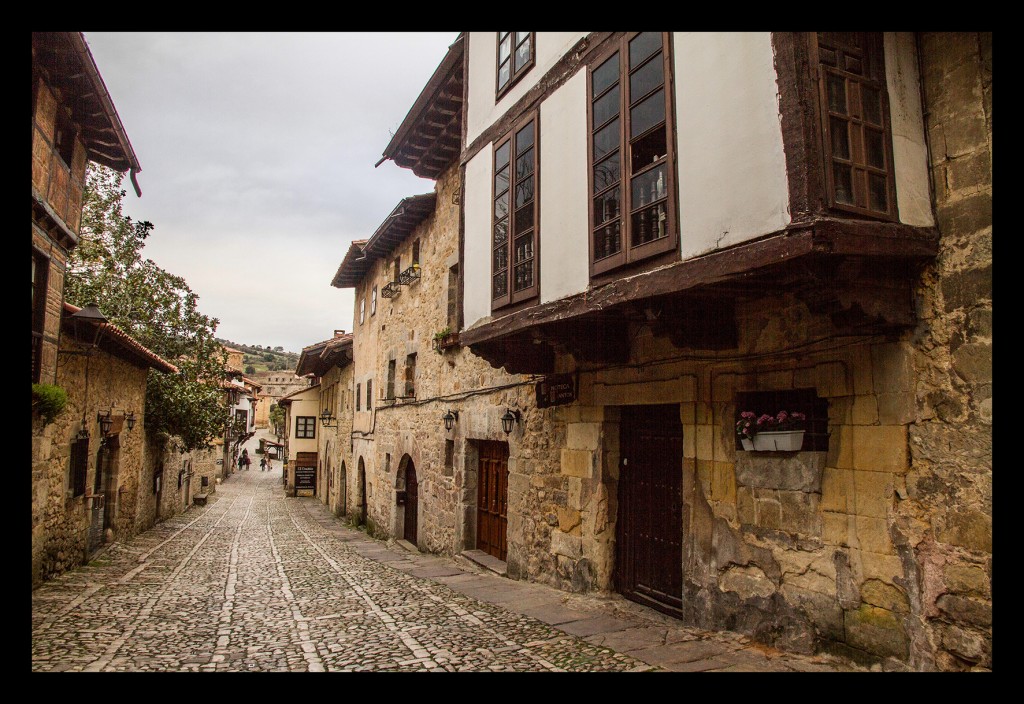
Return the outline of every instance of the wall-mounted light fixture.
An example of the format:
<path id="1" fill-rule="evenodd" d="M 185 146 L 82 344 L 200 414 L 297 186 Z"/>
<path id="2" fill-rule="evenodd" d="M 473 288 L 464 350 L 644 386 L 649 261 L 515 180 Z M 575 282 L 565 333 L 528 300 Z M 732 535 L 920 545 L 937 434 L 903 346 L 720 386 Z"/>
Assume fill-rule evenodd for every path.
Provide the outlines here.
<path id="1" fill-rule="evenodd" d="M 320 416 L 321 423 L 323 427 L 337 427 L 337 420 L 328 408 L 324 408 Z"/>
<path id="2" fill-rule="evenodd" d="M 136 420 L 134 412 L 128 412 L 125 416 L 125 421 L 130 432 L 133 429 L 136 423 Z"/>
<path id="3" fill-rule="evenodd" d="M 91 325 L 93 329 L 92 340 L 86 343 L 86 350 L 74 350 L 60 349 L 57 353 L 65 355 L 78 355 L 91 356 L 98 345 L 104 330 L 104 324 L 109 321 L 100 310 L 96 304 L 89 304 L 69 317 L 74 326 L 75 336 L 80 339 L 84 336 L 86 326 Z"/>
<path id="4" fill-rule="evenodd" d="M 521 420 L 521 414 L 519 410 L 506 409 L 506 413 L 501 418 L 502 428 L 506 435 L 510 434 L 514 427 Z"/>
<path id="5" fill-rule="evenodd" d="M 456 411 L 449 409 L 446 414 L 444 414 L 442 418 L 443 420 L 445 429 L 449 432 L 453 428 L 455 423 L 457 422 L 459 413 Z"/>
<path id="6" fill-rule="evenodd" d="M 108 411 L 98 413 L 98 420 L 100 424 L 101 435 L 105 437 L 111 430 L 113 423 L 112 413 L 109 409 Z"/>

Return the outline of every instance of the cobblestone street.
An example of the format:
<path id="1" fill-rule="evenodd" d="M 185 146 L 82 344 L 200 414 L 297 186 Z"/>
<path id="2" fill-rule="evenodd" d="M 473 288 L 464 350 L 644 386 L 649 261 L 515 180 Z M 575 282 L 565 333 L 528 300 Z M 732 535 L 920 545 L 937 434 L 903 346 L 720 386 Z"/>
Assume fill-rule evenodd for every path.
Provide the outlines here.
<path id="1" fill-rule="evenodd" d="M 254 470 L 233 474 L 206 507 L 196 507 L 125 543 L 114 543 L 88 565 L 65 574 L 32 592 L 32 670 L 37 671 L 462 671 L 852 670 L 861 668 L 824 658 L 784 654 L 758 647 L 736 634 L 705 634 L 622 604 L 624 600 L 580 597 L 478 571 L 449 559 L 409 551 L 397 544 L 375 540 L 335 519 L 317 499 L 284 497 L 279 468 L 269 474 Z"/>

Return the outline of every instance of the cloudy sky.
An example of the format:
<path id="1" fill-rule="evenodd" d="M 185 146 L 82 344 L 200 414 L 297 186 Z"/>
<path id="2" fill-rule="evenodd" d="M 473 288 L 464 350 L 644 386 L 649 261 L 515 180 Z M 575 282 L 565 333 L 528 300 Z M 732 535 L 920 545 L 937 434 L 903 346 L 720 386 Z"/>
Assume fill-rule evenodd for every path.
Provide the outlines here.
<path id="1" fill-rule="evenodd" d="M 279 346 L 290 352 L 331 337 L 334 329 L 352 330 L 353 293 L 329 285 L 352 239 L 368 238 L 403 197 L 432 191 L 434 184 L 389 161 L 374 167 L 391 138 L 458 33 L 85 33 L 86 39 L 140 163 L 140 199 L 126 181 L 125 214 L 155 224 L 143 254 L 169 272 L 182 276 L 199 296 L 200 312 L 220 319 L 217 335 L 241 344 Z"/>

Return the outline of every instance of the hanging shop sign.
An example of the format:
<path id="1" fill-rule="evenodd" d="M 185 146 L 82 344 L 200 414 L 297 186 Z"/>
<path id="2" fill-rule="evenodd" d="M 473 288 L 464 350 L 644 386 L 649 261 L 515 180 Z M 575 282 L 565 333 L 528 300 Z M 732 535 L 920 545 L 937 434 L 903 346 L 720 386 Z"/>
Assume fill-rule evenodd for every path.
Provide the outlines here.
<path id="1" fill-rule="evenodd" d="M 560 374 L 546 377 L 536 384 L 536 399 L 538 408 L 544 408 L 571 403 L 576 400 L 576 387 L 573 375 L 567 374 Z"/>

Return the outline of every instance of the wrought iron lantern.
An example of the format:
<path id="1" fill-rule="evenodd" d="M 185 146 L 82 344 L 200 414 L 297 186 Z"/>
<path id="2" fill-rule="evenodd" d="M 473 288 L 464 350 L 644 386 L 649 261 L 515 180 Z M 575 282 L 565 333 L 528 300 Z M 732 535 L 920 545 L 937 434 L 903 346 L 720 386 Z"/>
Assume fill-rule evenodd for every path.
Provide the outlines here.
<path id="1" fill-rule="evenodd" d="M 110 410 L 98 413 L 98 420 L 100 424 L 101 435 L 106 436 L 112 428 L 113 422 L 112 414 Z"/>
<path id="2" fill-rule="evenodd" d="M 521 420 L 521 414 L 519 410 L 506 409 L 506 413 L 501 418 L 502 428 L 506 435 L 510 434 L 514 427 Z"/>
<path id="3" fill-rule="evenodd" d="M 446 414 L 443 415 L 443 420 L 446 431 L 451 431 L 458 419 L 458 411 L 456 411 L 449 409 Z"/>
<path id="4" fill-rule="evenodd" d="M 136 423 L 136 420 L 134 412 L 128 412 L 125 417 L 125 421 L 127 425 L 129 431 L 133 430 Z"/>
<path id="5" fill-rule="evenodd" d="M 335 418 L 331 412 L 329 408 L 324 408 L 320 416 L 321 423 L 323 427 L 337 427 L 337 422 Z"/>

